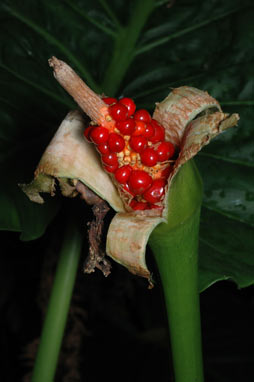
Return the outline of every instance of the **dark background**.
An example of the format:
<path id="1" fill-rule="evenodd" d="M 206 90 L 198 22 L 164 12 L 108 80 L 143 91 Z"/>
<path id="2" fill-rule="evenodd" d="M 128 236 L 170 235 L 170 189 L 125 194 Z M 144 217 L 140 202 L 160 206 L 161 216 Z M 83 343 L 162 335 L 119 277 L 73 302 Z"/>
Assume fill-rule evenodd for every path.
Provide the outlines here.
<path id="1" fill-rule="evenodd" d="M 112 273 L 106 278 L 98 271 L 91 275 L 83 274 L 82 267 L 87 251 L 85 243 L 81 260 L 57 374 L 56 381 L 97 381 L 101 379 L 109 379 L 113 381 L 172 381 L 172 369 L 167 321 L 159 278 L 150 252 L 148 249 L 148 263 L 154 274 L 156 285 L 152 290 L 148 290 L 146 281 L 133 275 L 116 263 L 112 264 Z M 42 320 L 46 307 L 61 241 L 63 213 L 50 224 L 45 235 L 40 239 L 24 243 L 19 241 L 19 234 L 10 232 L 1 232 L 2 254 L 1 263 L 1 381 L 21 381 L 31 371 L 36 349 L 36 340 L 40 335 Z M 234 282 L 224 281 L 210 287 L 200 294 L 204 360 L 206 382 L 253 381 L 254 369 L 253 358 L 254 354 L 253 347 L 254 296 L 252 287 L 239 290 Z M 91 211 L 80 201 L 71 200 L 67 205 L 72 208 L 77 204 L 87 216 L 84 220 L 84 234 L 86 222 L 92 217 Z"/>

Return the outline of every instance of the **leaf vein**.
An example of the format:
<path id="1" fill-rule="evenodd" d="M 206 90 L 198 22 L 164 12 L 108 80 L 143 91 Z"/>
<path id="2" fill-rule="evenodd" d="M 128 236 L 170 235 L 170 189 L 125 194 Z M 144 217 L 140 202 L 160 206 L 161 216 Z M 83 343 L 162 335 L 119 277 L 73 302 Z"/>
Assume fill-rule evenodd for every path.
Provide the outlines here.
<path id="1" fill-rule="evenodd" d="M 80 61 L 74 56 L 72 52 L 61 43 L 58 39 L 54 37 L 44 29 L 40 26 L 36 24 L 13 8 L 12 8 L 6 6 L 4 7 L 8 13 L 15 17 L 33 30 L 51 44 L 54 45 L 66 55 L 71 62 L 75 65 L 87 82 L 93 89 L 99 93 L 100 91 L 99 87 L 93 79 L 91 75 L 84 65 L 80 63 Z"/>
<path id="2" fill-rule="evenodd" d="M 232 214 L 223 210 L 211 206 L 206 203 L 203 202 L 201 206 L 207 209 L 217 213 L 230 219 L 238 222 L 243 223 L 252 227 L 254 227 L 254 223 L 250 222 L 235 216 L 235 215 Z"/>
<path id="3" fill-rule="evenodd" d="M 150 50 L 168 42 L 176 38 L 180 37 L 193 31 L 208 25 L 212 23 L 228 16 L 229 15 L 245 8 L 241 6 L 230 10 L 221 14 L 211 18 L 203 21 L 191 26 L 174 33 L 169 36 L 166 36 L 157 40 L 147 44 L 140 48 L 136 50 L 135 54 L 137 55 L 142 54 Z"/>

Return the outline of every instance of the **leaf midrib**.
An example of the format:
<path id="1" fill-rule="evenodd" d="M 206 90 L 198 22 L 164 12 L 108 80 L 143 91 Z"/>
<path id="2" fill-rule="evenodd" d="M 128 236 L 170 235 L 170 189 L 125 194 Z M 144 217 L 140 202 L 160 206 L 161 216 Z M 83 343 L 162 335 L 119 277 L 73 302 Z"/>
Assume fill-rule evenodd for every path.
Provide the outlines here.
<path id="1" fill-rule="evenodd" d="M 55 93 L 43 87 L 39 84 L 33 81 L 32 81 L 18 73 L 14 71 L 2 63 L 0 63 L 0 67 L 21 81 L 45 94 L 51 98 L 64 105 L 70 108 L 74 107 L 72 106 L 74 105 L 70 102 L 60 97 Z"/>
<path id="2" fill-rule="evenodd" d="M 207 152 L 200 151 L 198 155 L 201 156 L 208 157 L 214 159 L 216 159 L 230 163 L 239 165 L 253 168 L 254 167 L 254 163 L 243 161 L 241 160 L 228 157 L 224 157 L 224 156 L 211 153 Z"/>

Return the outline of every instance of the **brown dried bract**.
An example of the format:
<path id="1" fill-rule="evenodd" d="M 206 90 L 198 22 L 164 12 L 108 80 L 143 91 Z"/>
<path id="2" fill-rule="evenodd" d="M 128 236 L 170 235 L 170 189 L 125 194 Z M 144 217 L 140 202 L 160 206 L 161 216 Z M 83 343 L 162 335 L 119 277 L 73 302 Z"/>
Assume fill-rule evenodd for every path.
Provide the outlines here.
<path id="1" fill-rule="evenodd" d="M 101 245 L 102 231 L 104 223 L 104 218 L 107 213 L 109 209 L 108 205 L 101 199 L 101 203 L 94 205 L 92 209 L 94 214 L 95 218 L 89 225 L 88 238 L 89 236 L 89 255 L 85 262 L 84 269 L 84 273 L 90 273 L 94 272 L 95 268 L 100 269 L 106 278 L 110 273 L 111 266 L 109 260 L 105 258 L 105 251 L 101 250 Z"/>
<path id="2" fill-rule="evenodd" d="M 85 273 L 90 273 L 94 272 L 96 268 L 100 269 L 104 275 L 104 276 L 108 276 L 110 273 L 111 266 L 109 261 L 105 257 L 105 252 L 101 248 L 102 230 L 103 232 L 104 219 L 106 215 L 109 210 L 108 204 L 82 183 L 79 180 L 76 185 L 76 189 L 80 194 L 82 199 L 86 201 L 86 203 L 93 206 L 92 208 L 95 219 L 87 225 L 89 225 L 88 238 L 89 236 L 89 255 L 85 261 L 84 270 Z"/>

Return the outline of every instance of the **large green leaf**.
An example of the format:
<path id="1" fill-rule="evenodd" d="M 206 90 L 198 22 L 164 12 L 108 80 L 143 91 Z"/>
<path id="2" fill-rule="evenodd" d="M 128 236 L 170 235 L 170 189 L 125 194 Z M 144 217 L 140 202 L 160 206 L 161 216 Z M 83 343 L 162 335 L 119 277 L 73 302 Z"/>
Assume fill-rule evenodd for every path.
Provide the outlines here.
<path id="1" fill-rule="evenodd" d="M 30 116 L 22 113 L 19 114 L 23 121 L 19 124 L 15 124 L 12 118 L 8 118 L 8 114 L 2 110 L 2 117 L 0 167 L 1 181 L 0 204 L 1 211 L 0 218 L 0 226 L 2 230 L 16 231 L 21 232 L 21 240 L 32 240 L 41 236 L 45 231 L 50 221 L 53 219 L 60 207 L 61 203 L 60 198 L 47 198 L 45 205 L 37 205 L 29 201 L 22 191 L 18 184 L 26 182 L 30 182 L 33 176 L 33 171 L 39 159 L 41 153 L 45 147 L 49 137 L 41 135 L 39 138 L 43 144 L 39 144 L 34 140 L 28 138 L 26 142 L 22 136 L 22 130 L 26 136 L 25 128 L 31 126 L 39 130 L 40 124 Z M 13 112 L 9 115 L 13 117 Z M 16 132 L 13 128 L 16 127 Z"/>
<path id="2" fill-rule="evenodd" d="M 21 232 L 20 239 L 26 241 L 35 239 L 43 235 L 47 226 L 56 214 L 60 206 L 60 199 L 55 200 L 47 198 L 47 201 L 45 205 L 33 205 L 27 198 L 19 187 L 18 182 L 25 179 L 25 174 L 22 167 L 24 166 L 28 166 L 30 162 L 17 162 L 8 163 L 8 171 L 4 171 L 1 167 L 2 185 L 2 190 L 0 194 L 0 203 L 1 207 L 0 224 L 2 230 L 5 230 Z"/>
<path id="3" fill-rule="evenodd" d="M 1 105 L 0 128 L 0 154 L 2 189 L 0 204 L 1 211 L 0 228 L 21 231 L 23 239 L 35 238 L 42 234 L 57 211 L 60 203 L 56 197 L 41 207 L 28 202 L 16 184 L 28 181 L 44 148 L 65 115 L 75 104 L 56 82 L 47 63 L 48 58 L 54 55 L 68 62 L 88 83 L 95 90 L 101 92 L 110 89 L 119 95 L 123 94 L 134 97 L 138 105 L 153 108 L 154 102 L 164 99 L 172 86 L 191 85 L 207 91 L 219 100 L 226 112 L 238 112 L 241 118 L 238 126 L 218 137 L 198 155 L 197 163 L 204 180 L 204 202 L 201 225 L 200 248 L 200 290 L 204 289 L 217 280 L 229 278 L 235 281 L 240 287 L 252 284 L 254 280 L 252 235 L 254 222 L 254 183 L 253 178 L 254 156 L 254 98 L 253 89 L 254 73 L 253 26 L 254 8 L 250 0 L 219 1 L 179 0 L 168 6 L 168 2 L 131 0 L 127 3 L 122 0 L 101 1 L 48 0 L 15 2 L 3 0 L 0 5 L 1 14 L 0 71 L 0 101 Z"/>
<path id="4" fill-rule="evenodd" d="M 253 228 L 247 225 L 234 220 L 223 217 L 215 212 L 204 209 L 201 218 L 200 241 L 200 250 L 199 265 L 200 269 L 199 278 L 199 289 L 203 290 L 216 281 L 230 279 L 236 282 L 239 287 L 245 287 L 253 284 L 254 262 L 253 255 L 254 251 Z"/>
<path id="5" fill-rule="evenodd" d="M 219 214 L 229 217 L 232 219 L 247 223 L 254 226 L 254 193 L 253 168 L 251 167 L 228 163 L 223 161 L 200 156 L 198 162 L 202 174 L 204 179 L 204 208 L 215 211 Z"/>

